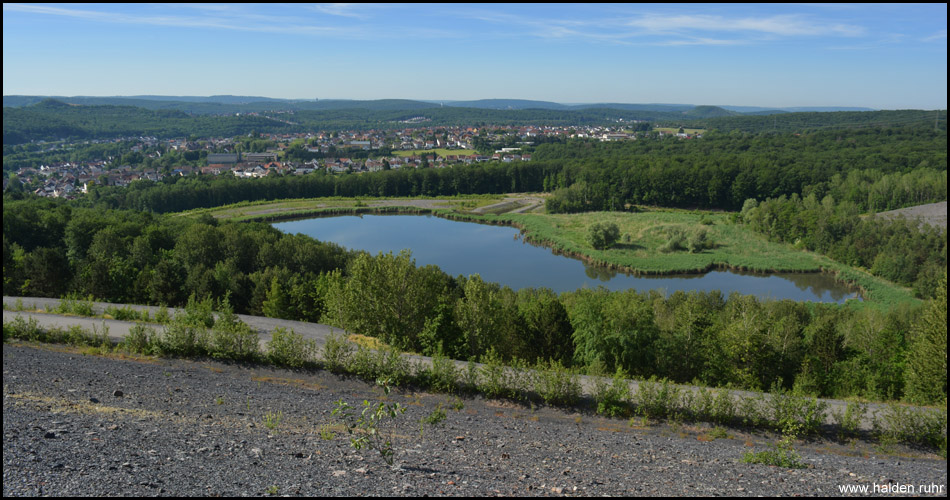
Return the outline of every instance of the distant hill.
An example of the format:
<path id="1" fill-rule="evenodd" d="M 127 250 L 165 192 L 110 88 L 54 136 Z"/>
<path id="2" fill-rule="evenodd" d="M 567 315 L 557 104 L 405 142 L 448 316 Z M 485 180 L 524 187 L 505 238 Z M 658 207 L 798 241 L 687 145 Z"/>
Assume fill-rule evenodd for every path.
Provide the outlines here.
<path id="1" fill-rule="evenodd" d="M 789 112 L 785 110 L 735 111 L 726 107 L 667 104 L 600 104 L 566 105 L 542 101 L 496 99 L 479 101 L 458 101 L 448 104 L 397 99 L 369 100 L 323 100 L 299 101 L 275 99 L 247 102 L 258 98 L 238 96 L 185 97 L 160 96 L 51 98 L 44 96 L 4 96 L 3 141 L 5 145 L 41 140 L 74 139 L 102 139 L 139 136 L 184 137 L 191 135 L 224 137 L 247 134 L 251 132 L 272 133 L 300 130 L 340 130 L 401 127 L 408 121 L 424 123 L 428 126 L 465 126 L 478 123 L 509 126 L 540 125 L 564 126 L 607 125 L 637 121 L 648 130 L 651 125 L 757 132 L 802 131 L 833 127 L 860 127 L 901 126 L 934 120 L 934 111 L 879 111 Z"/>
<path id="2" fill-rule="evenodd" d="M 183 96 L 145 96 L 122 97 L 89 97 L 85 96 L 65 97 L 56 96 L 52 98 L 65 103 L 90 106 L 97 105 L 130 106 L 152 110 L 175 110 L 198 115 L 219 115 L 271 111 L 324 110 L 355 109 L 375 111 L 388 111 L 439 108 L 438 104 L 410 100 L 392 99 L 361 101 L 355 100 L 294 100 L 247 96 L 215 96 L 205 97 Z M 3 96 L 3 107 L 19 107 L 30 106 L 49 98 L 45 96 Z"/>
<path id="3" fill-rule="evenodd" d="M 688 118 L 717 118 L 722 117 L 737 116 L 741 114 L 737 112 L 728 110 L 717 106 L 697 106 L 692 109 L 684 112 L 684 115 Z"/>
<path id="4" fill-rule="evenodd" d="M 721 105 L 720 107 L 731 111 L 735 111 L 745 114 L 767 114 L 776 113 L 799 112 L 827 112 L 850 111 L 876 111 L 872 108 L 860 107 L 827 106 L 821 107 L 797 107 L 775 108 L 769 108 L 749 106 L 741 106 Z"/>
<path id="5" fill-rule="evenodd" d="M 570 106 L 553 102 L 516 99 L 482 99 L 484 100 L 464 101 L 443 101 L 446 106 L 482 109 L 507 110 L 542 109 L 567 110 L 572 108 Z"/>
<path id="6" fill-rule="evenodd" d="M 192 114 L 230 114 L 250 112 L 308 110 L 313 111 L 355 109 L 374 111 L 407 111 L 447 107 L 492 110 L 543 110 L 576 111 L 598 109 L 644 112 L 649 116 L 669 118 L 678 113 L 691 118 L 704 118 L 739 115 L 764 115 L 795 112 L 874 111 L 870 108 L 848 107 L 807 107 L 769 108 L 749 106 L 699 106 L 691 104 L 646 103 L 601 103 L 567 104 L 545 101 L 518 99 L 489 99 L 462 101 L 387 99 L 374 100 L 316 99 L 282 99 L 254 96 L 217 95 L 213 96 L 168 96 L 148 95 L 103 97 L 87 96 L 29 96 L 14 95 L 3 97 L 3 107 L 20 107 L 32 105 L 50 98 L 69 104 L 90 105 L 115 105 L 132 106 L 153 110 L 177 110 Z"/>

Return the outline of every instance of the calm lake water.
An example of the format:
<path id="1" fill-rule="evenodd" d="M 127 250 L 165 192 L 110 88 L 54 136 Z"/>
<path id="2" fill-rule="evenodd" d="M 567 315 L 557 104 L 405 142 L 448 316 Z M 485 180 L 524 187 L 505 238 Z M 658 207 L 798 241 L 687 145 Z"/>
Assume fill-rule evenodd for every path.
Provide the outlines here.
<path id="1" fill-rule="evenodd" d="M 857 294 L 824 273 L 775 273 L 769 275 L 728 271 L 713 271 L 703 274 L 650 277 L 637 277 L 586 264 L 580 260 L 554 254 L 550 249 L 524 242 L 516 228 L 446 220 L 433 216 L 403 215 L 364 215 L 330 217 L 275 223 L 273 227 L 290 234 L 301 233 L 322 241 L 331 241 L 352 249 L 364 250 L 372 254 L 410 249 L 418 266 L 433 264 L 452 276 L 478 274 L 485 280 L 507 285 L 513 289 L 546 287 L 558 292 L 602 286 L 612 290 L 635 289 L 639 291 L 661 289 L 669 293 L 676 291 L 705 291 L 720 290 L 726 296 L 733 291 L 763 298 L 841 303 L 850 298 L 858 298 Z"/>

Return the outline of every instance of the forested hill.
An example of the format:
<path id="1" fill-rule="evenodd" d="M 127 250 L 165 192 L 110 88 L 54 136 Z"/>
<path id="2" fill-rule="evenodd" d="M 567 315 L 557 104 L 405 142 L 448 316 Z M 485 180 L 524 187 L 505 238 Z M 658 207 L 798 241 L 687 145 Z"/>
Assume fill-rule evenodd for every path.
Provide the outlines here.
<path id="1" fill-rule="evenodd" d="M 244 135 L 252 131 L 271 133 L 313 130 L 389 128 L 406 127 L 406 120 L 433 126 L 461 126 L 485 124 L 504 125 L 615 125 L 621 120 L 663 121 L 678 125 L 691 119 L 732 113 L 715 107 L 696 107 L 685 114 L 681 112 L 634 110 L 629 111 L 601 108 L 570 110 L 539 109 L 499 110 L 480 108 L 442 107 L 421 102 L 417 108 L 412 101 L 337 101 L 321 103 L 322 109 L 307 109 L 285 112 L 215 116 L 204 114 L 190 114 L 176 109 L 148 109 L 132 106 L 102 105 L 74 105 L 51 98 L 26 107 L 4 107 L 4 144 L 13 145 L 37 140 L 80 139 L 104 139 L 144 135 L 165 138 L 195 135 L 200 137 Z"/>
<path id="2" fill-rule="evenodd" d="M 6 146 L 41 140 L 70 139 L 74 140 L 97 139 L 108 139 L 133 136 L 186 137 L 191 135 L 206 136 L 233 136 L 246 134 L 252 130 L 263 132 L 289 131 L 292 125 L 263 116 L 193 116 L 178 110 L 151 110 L 130 106 L 117 106 L 113 105 L 93 106 L 70 105 L 57 100 L 46 100 L 31 106 L 18 108 L 3 108 L 3 142 Z"/>
<path id="3" fill-rule="evenodd" d="M 930 124 L 940 130 L 946 131 L 947 110 L 895 110 L 893 111 L 856 111 L 779 113 L 764 115 L 755 113 L 729 116 L 710 116 L 697 119 L 693 123 L 694 127 L 713 129 L 726 132 L 731 131 L 754 132 L 804 132 L 825 129 L 841 128 L 845 129 L 914 126 Z"/>
<path id="4" fill-rule="evenodd" d="M 792 132 L 831 127 L 894 126 L 935 122 L 945 129 L 946 111 L 905 111 L 784 113 L 770 116 L 745 115 L 716 106 L 677 107 L 672 105 L 603 105 L 599 107 L 576 106 L 563 109 L 493 109 L 489 107 L 458 107 L 404 100 L 350 101 L 285 101 L 275 100 L 245 103 L 236 102 L 234 96 L 224 96 L 218 102 L 189 102 L 154 99 L 84 98 L 80 99 L 127 102 L 135 105 L 97 104 L 80 104 L 53 99 L 47 99 L 24 106 L 30 99 L 22 96 L 5 96 L 3 118 L 3 144 L 12 145 L 33 141 L 107 139 L 132 136 L 179 137 L 238 136 L 254 131 L 262 133 L 282 133 L 312 130 L 335 130 L 405 127 L 407 121 L 432 126 L 503 125 L 548 125 L 553 126 L 616 125 L 621 122 L 648 121 L 661 125 L 751 132 L 774 131 Z M 20 106 L 6 107 L 7 101 Z"/>

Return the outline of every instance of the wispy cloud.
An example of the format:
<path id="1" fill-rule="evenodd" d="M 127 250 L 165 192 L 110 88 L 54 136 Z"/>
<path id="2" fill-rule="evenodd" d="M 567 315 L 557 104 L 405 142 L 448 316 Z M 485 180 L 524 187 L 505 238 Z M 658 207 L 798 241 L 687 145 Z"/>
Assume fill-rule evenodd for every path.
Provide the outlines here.
<path id="1" fill-rule="evenodd" d="M 130 25 L 143 25 L 182 28 L 216 29 L 268 33 L 289 33 L 309 35 L 325 35 L 359 37 L 365 33 L 358 29 L 302 22 L 299 18 L 284 17 L 263 15 L 226 6 L 218 7 L 211 5 L 189 5 L 183 7 L 191 9 L 199 9 L 210 13 L 206 15 L 157 14 L 140 14 L 28 4 L 3 4 L 3 10 L 27 13 L 57 16 L 96 22 Z"/>
<path id="2" fill-rule="evenodd" d="M 944 29 L 930 36 L 921 39 L 922 42 L 938 42 L 942 40 L 944 43 L 947 39 L 947 31 L 948 30 Z"/>
<path id="3" fill-rule="evenodd" d="M 806 36 L 859 36 L 865 33 L 864 27 L 838 23 L 825 23 L 813 21 L 802 15 L 782 15 L 763 17 L 746 17 L 734 18 L 711 15 L 648 15 L 629 20 L 626 25 L 651 32 L 661 34 L 680 34 L 697 31 L 735 33 L 755 33 L 767 35 L 787 37 Z"/>
<path id="4" fill-rule="evenodd" d="M 817 20 L 803 14 L 789 14 L 765 16 L 733 16 L 693 14 L 685 15 L 653 14 L 634 15 L 618 12 L 612 17 L 584 18 L 580 16 L 571 19 L 539 16 L 526 16 L 493 12 L 470 11 L 465 14 L 469 19 L 508 27 L 512 33 L 544 39 L 575 40 L 660 46 L 707 45 L 741 45 L 781 39 L 807 37 L 861 37 L 867 33 L 866 28 L 854 24 Z"/>
<path id="5" fill-rule="evenodd" d="M 366 10 L 368 8 L 373 8 L 370 4 L 348 3 L 333 3 L 331 4 L 316 4 L 309 7 L 313 10 L 324 14 L 359 19 L 366 19 L 370 17 Z"/>

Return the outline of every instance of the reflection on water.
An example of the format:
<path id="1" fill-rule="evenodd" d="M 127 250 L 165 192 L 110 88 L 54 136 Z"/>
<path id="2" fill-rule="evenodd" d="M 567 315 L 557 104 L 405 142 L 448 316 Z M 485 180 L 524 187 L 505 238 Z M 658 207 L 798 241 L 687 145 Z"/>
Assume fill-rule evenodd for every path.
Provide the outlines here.
<path id="1" fill-rule="evenodd" d="M 712 271 L 702 274 L 663 276 L 634 276 L 603 267 L 590 265 L 580 260 L 554 254 L 548 248 L 522 243 L 515 228 L 446 220 L 432 216 L 363 215 L 322 218 L 277 223 L 273 225 L 284 232 L 305 234 L 320 240 L 335 242 L 349 248 L 364 250 L 373 254 L 410 249 L 417 265 L 435 264 L 450 275 L 480 274 L 483 279 L 500 283 L 514 289 L 547 287 L 557 292 L 602 286 L 612 290 L 635 289 L 641 291 L 661 289 L 669 293 L 676 291 L 707 291 L 720 290 L 726 295 L 735 292 L 766 298 L 805 301 L 840 302 L 858 295 L 826 274 L 820 273 L 786 273 L 766 274 L 731 271 Z"/>

